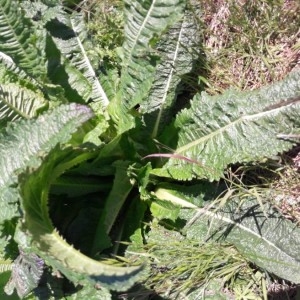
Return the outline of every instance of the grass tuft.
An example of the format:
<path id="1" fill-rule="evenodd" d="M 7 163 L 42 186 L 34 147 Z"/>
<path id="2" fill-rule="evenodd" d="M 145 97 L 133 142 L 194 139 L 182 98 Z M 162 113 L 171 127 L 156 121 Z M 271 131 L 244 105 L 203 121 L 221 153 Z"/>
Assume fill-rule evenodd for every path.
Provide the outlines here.
<path id="1" fill-rule="evenodd" d="M 105 70 L 116 68 L 120 70 L 121 60 L 118 54 L 118 47 L 121 47 L 123 40 L 123 14 L 122 10 L 123 4 L 121 0 L 105 1 L 107 0 L 90 0 L 81 2 L 81 9 L 86 13 L 86 17 L 88 21 L 88 30 L 95 46 L 93 50 L 98 56 L 100 60 L 100 66 Z"/>
<path id="2" fill-rule="evenodd" d="M 223 243 L 211 242 L 199 243 L 199 242 L 184 238 L 179 234 L 168 230 L 157 224 L 151 224 L 151 232 L 147 241 L 140 253 L 141 256 L 147 256 L 151 261 L 151 265 L 150 275 L 144 283 L 145 288 L 153 291 L 164 299 L 204 299 L 203 296 L 225 297 L 228 299 L 267 299 L 263 297 L 267 294 L 267 286 L 265 274 L 249 263 L 233 246 Z M 143 299 L 144 291 L 138 291 L 128 294 L 126 299 Z"/>

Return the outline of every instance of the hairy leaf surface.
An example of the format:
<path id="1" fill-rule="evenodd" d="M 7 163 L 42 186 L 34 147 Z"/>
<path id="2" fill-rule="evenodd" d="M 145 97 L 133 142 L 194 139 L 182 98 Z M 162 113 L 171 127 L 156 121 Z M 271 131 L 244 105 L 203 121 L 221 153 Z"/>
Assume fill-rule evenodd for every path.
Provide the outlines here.
<path id="1" fill-rule="evenodd" d="M 76 104 L 63 105 L 41 116 L 35 120 L 21 120 L 10 125 L 5 132 L 0 135 L 0 151 L 1 155 L 0 162 L 1 177 L 0 186 L 6 186 L 14 182 L 16 178 L 15 172 L 25 168 L 26 166 L 33 165 L 39 162 L 38 155 L 49 151 L 58 143 L 67 142 L 71 136 L 81 124 L 91 118 L 93 114 L 88 107 Z M 14 152 L 14 156 L 10 155 Z"/>
<path id="2" fill-rule="evenodd" d="M 151 136 L 155 138 L 159 132 L 170 120 L 177 96 L 180 91 L 180 84 L 183 79 L 184 75 L 192 71 L 194 65 L 198 58 L 198 48 L 200 44 L 199 29 L 195 19 L 190 9 L 187 9 L 182 20 L 170 27 L 167 33 L 163 35 L 156 48 L 161 58 L 161 59 L 156 71 L 155 78 L 148 96 L 141 104 L 141 112 L 150 116 L 146 117 L 148 129 L 152 131 Z"/>
<path id="3" fill-rule="evenodd" d="M 191 108 L 183 110 L 177 117 L 174 125 L 178 133 L 178 142 L 174 153 L 170 155 L 168 161 L 162 168 L 152 171 L 157 175 L 171 177 L 178 179 L 187 180 L 194 177 L 207 178 L 212 180 L 221 178 L 225 167 L 233 163 L 254 161 L 269 157 L 292 148 L 295 143 L 291 140 L 281 139 L 279 134 L 286 133 L 299 133 L 300 123 L 300 71 L 290 74 L 282 81 L 255 91 L 245 92 L 239 92 L 232 90 L 227 91 L 223 95 L 211 97 L 205 94 L 195 96 L 191 104 Z"/>
<path id="4" fill-rule="evenodd" d="M 127 114 L 147 96 L 154 78 L 156 66 L 159 59 L 159 53 L 155 52 L 154 47 L 164 30 L 181 18 L 183 14 L 184 4 L 184 0 L 174 0 L 162 1 L 158 0 L 150 1 L 151 0 L 137 1 L 127 0 L 125 3 L 125 39 L 122 52 L 123 58 L 120 82 L 120 89 L 116 102 L 113 103 L 110 111 L 118 123 L 119 131 L 124 131 L 132 126 L 129 119 L 123 119 Z"/>
<path id="5" fill-rule="evenodd" d="M 14 121 L 23 118 L 28 119 L 33 117 L 37 115 L 37 111 L 43 107 L 46 103 L 46 101 L 41 94 L 35 93 L 25 88 L 20 88 L 20 86 L 15 84 L 6 84 L 4 85 L 0 85 L 0 123 L 3 124 L 7 123 L 9 121 Z"/>
<path id="6" fill-rule="evenodd" d="M 27 73 L 17 66 L 17 65 L 9 56 L 2 52 L 0 52 L 1 75 L 1 84 L 7 84 L 16 83 L 22 86 L 34 91 L 41 90 L 41 84 L 32 77 L 30 77 Z"/>
<path id="7" fill-rule="evenodd" d="M 76 35 L 77 47 L 81 51 L 74 57 L 73 57 L 71 61 L 73 65 L 81 71 L 88 80 L 92 87 L 92 90 L 90 95 L 90 99 L 94 102 L 100 102 L 103 109 L 109 105 L 109 100 L 99 80 L 98 79 L 94 69 L 90 60 L 83 46 L 83 41 L 87 40 L 87 34 L 84 27 L 84 23 L 83 16 L 78 14 L 74 14 L 71 19 L 71 25 Z"/>
<path id="8" fill-rule="evenodd" d="M 38 43 L 43 39 L 40 35 L 39 40 L 35 34 L 34 25 L 26 16 L 20 6 L 19 1 L 2 0 L 0 4 L 0 29 L 1 33 L 0 40 L 0 51 L 11 57 L 16 64 L 29 75 L 35 78 L 45 79 L 46 71 L 46 65 L 42 53 L 44 46 Z"/>
<path id="9" fill-rule="evenodd" d="M 23 1 L 22 6 L 25 11 L 27 16 L 32 19 L 35 26 L 35 33 L 40 36 L 46 36 L 46 49 L 44 57 L 47 61 L 47 75 L 52 83 L 62 86 L 65 90 L 65 96 L 69 101 L 81 103 L 93 102 L 92 106 L 97 104 L 98 109 L 108 106 L 108 99 L 98 79 L 92 63 L 87 54 L 86 49 L 92 48 L 88 39 L 84 21 L 83 14 L 76 12 L 71 13 L 65 9 L 62 3 L 58 1 L 55 6 L 51 2 L 43 3 L 41 2 Z"/>
<path id="10" fill-rule="evenodd" d="M 39 156 L 49 151 L 58 143 L 64 143 L 68 141 L 72 135 L 81 124 L 89 119 L 92 115 L 91 110 L 85 106 L 74 104 L 61 106 L 41 116 L 35 120 L 22 120 L 14 123 L 7 127 L 6 131 L 0 134 L 0 169 L 1 173 L 0 184 L 0 224 L 6 219 L 10 219 L 14 216 L 19 215 L 15 202 L 19 199 L 17 189 L 11 186 L 17 182 L 17 173 L 22 171 L 29 166 L 38 166 L 41 162 Z"/>
<path id="11" fill-rule="evenodd" d="M 204 241 L 211 239 L 228 242 L 233 244 L 244 254 L 246 258 L 262 268 L 280 277 L 295 283 L 300 283 L 299 269 L 300 265 L 299 255 L 300 251 L 300 229 L 290 221 L 281 217 L 271 206 L 266 204 L 263 212 L 261 207 L 253 197 L 250 197 L 241 204 L 240 199 L 232 200 L 217 213 L 206 209 L 199 209 L 182 212 L 179 216 L 189 221 L 185 229 L 188 238 L 196 239 Z"/>
<path id="12" fill-rule="evenodd" d="M 56 46 L 60 50 L 57 54 L 57 60 L 60 56 L 63 64 L 62 69 L 68 74 L 68 78 L 60 77 L 69 83 L 71 88 L 77 92 L 80 95 L 84 102 L 93 101 L 92 103 L 99 103 L 103 110 L 108 105 L 109 101 L 105 92 L 97 77 L 94 67 L 85 49 L 93 47 L 88 42 L 83 15 L 74 11 L 73 15 L 66 12 L 61 8 L 60 12 L 53 15 L 48 15 L 46 20 L 44 20 L 46 27 L 51 34 L 53 40 Z M 47 13 L 47 8 L 44 8 L 45 13 Z"/>

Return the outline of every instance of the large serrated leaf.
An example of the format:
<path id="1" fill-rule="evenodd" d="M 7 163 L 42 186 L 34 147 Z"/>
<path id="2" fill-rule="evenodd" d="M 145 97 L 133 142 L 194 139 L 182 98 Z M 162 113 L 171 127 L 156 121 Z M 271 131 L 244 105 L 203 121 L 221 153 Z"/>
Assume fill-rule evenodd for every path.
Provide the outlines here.
<path id="1" fill-rule="evenodd" d="M 5 84 L 0 86 L 0 124 L 4 124 L 9 121 L 14 121 L 23 118 L 28 119 L 33 117 L 37 115 L 37 111 L 43 107 L 46 103 L 46 101 L 41 94 L 35 93 L 25 88 L 20 88 L 20 86 L 15 84 Z"/>
<path id="2" fill-rule="evenodd" d="M 54 227 L 50 218 L 49 211 L 49 202 L 48 195 L 50 186 L 55 180 L 59 176 L 68 169 L 86 160 L 94 157 L 95 153 L 73 151 L 75 149 L 65 149 L 63 152 L 56 149 L 48 157 L 40 168 L 33 172 L 29 172 L 22 177 L 21 189 L 22 199 L 21 201 L 25 216 L 25 219 L 22 228 L 31 243 L 30 247 L 33 247 L 38 254 L 50 265 L 60 271 L 74 282 L 100 283 L 103 286 L 115 290 L 125 290 L 132 286 L 140 277 L 140 273 L 144 266 L 137 266 L 123 267 L 111 265 L 93 259 L 74 249 L 72 245 L 68 244 Z"/>
<path id="3" fill-rule="evenodd" d="M 169 28 L 168 32 L 163 35 L 156 48 L 161 58 L 160 62 L 157 68 L 154 80 L 148 97 L 141 104 L 140 110 L 146 115 L 146 121 L 149 128 L 152 132 L 151 136 L 156 137 L 162 127 L 168 123 L 172 114 L 172 109 L 176 100 L 177 96 L 180 92 L 180 84 L 183 79 L 184 75 L 188 74 L 193 68 L 198 59 L 198 48 L 200 44 L 200 38 L 198 25 L 190 9 L 187 9 L 182 19 L 178 22 Z"/>
<path id="4" fill-rule="evenodd" d="M 0 169 L 1 173 L 0 186 L 8 186 L 16 181 L 16 171 L 20 171 L 27 166 L 34 165 L 39 162 L 38 155 L 48 152 L 58 143 L 62 143 L 67 142 L 80 125 L 93 116 L 92 112 L 88 107 L 74 103 L 69 105 L 63 105 L 39 117 L 35 120 L 22 120 L 9 125 L 5 133 L 0 134 Z"/>
<path id="5" fill-rule="evenodd" d="M 78 127 L 92 116 L 91 110 L 85 106 L 74 104 L 61 106 L 45 114 L 34 120 L 22 120 L 14 123 L 7 127 L 6 131 L 0 134 L 0 170 L 1 174 L 0 183 L 0 223 L 15 216 L 19 215 L 16 204 L 18 200 L 18 193 L 16 188 L 10 186 L 17 183 L 17 173 L 22 171 L 29 166 L 37 166 L 41 163 L 40 155 L 51 150 L 58 143 L 63 143 L 67 142 Z"/>
<path id="6" fill-rule="evenodd" d="M 124 117 L 132 109 L 141 102 L 147 96 L 154 78 L 155 70 L 160 54 L 155 52 L 154 47 L 157 42 L 164 31 L 182 17 L 185 1 L 183 0 L 170 0 L 166 1 L 156 0 L 152 1 L 148 0 L 138 1 L 127 0 L 125 3 L 125 40 L 123 46 L 123 66 L 121 71 L 120 86 L 120 91 L 115 102 L 110 106 L 110 112 L 118 123 L 119 131 L 124 131 L 132 126 L 129 119 Z"/>
<path id="7" fill-rule="evenodd" d="M 165 28 L 181 16 L 184 3 L 184 1 L 175 0 L 161 1 L 157 0 L 151 1 L 147 0 L 141 1 L 126 0 L 125 3 L 125 16 L 126 20 L 125 31 L 125 41 L 123 47 L 124 63 L 128 63 L 133 59 L 134 53 L 138 50 L 142 53 L 146 52 L 150 42 L 155 35 L 160 35 Z"/>
<path id="8" fill-rule="evenodd" d="M 234 90 L 230 90 L 219 96 L 211 97 L 205 94 L 198 95 L 193 99 L 190 109 L 183 110 L 176 118 L 175 127 L 178 132 L 178 143 L 173 155 L 169 156 L 168 162 L 162 168 L 152 171 L 157 175 L 171 177 L 178 179 L 187 180 L 194 177 L 207 178 L 212 180 L 221 178 L 225 167 L 232 163 L 253 161 L 276 155 L 281 152 L 291 149 L 295 143 L 291 140 L 280 138 L 280 134 L 294 133 L 300 134 L 300 72 L 298 71 L 290 74 L 282 81 L 255 91 L 245 92 L 238 92 Z"/>
<path id="9" fill-rule="evenodd" d="M 74 14 L 71 19 L 71 25 L 76 35 L 77 47 L 81 50 L 72 58 L 71 63 L 83 73 L 88 80 L 92 87 L 92 90 L 90 95 L 90 99 L 94 102 L 99 102 L 103 108 L 107 107 L 109 103 L 109 100 L 99 80 L 98 79 L 94 69 L 90 60 L 83 46 L 83 41 L 87 39 L 87 34 L 84 28 L 83 15 L 79 14 Z"/>
<path id="10" fill-rule="evenodd" d="M 59 51 L 59 55 L 62 55 L 63 60 L 68 76 L 68 83 L 72 89 L 76 90 L 85 102 L 92 101 L 100 104 L 103 110 L 108 105 L 109 101 L 105 92 L 97 77 L 96 73 L 83 44 L 88 40 L 83 15 L 75 12 L 72 15 L 67 13 L 62 10 L 59 14 L 57 14 L 55 19 L 48 21 L 46 25 Z"/>
<path id="11" fill-rule="evenodd" d="M 21 9 L 18 1 L 2 0 L 0 4 L 0 29 L 1 33 L 0 42 L 0 51 L 11 57 L 16 64 L 29 75 L 36 78 L 45 79 L 46 73 L 46 64 L 42 57 L 43 46 L 39 44 L 42 37 L 38 39 L 35 35 L 34 26 L 30 19 L 26 17 L 24 11 Z"/>
<path id="12" fill-rule="evenodd" d="M 222 209 L 217 212 L 210 211 L 206 209 L 186 210 L 181 212 L 180 217 L 189 221 L 184 230 L 187 234 L 187 238 L 197 239 L 203 242 L 211 239 L 228 242 L 234 244 L 245 257 L 260 267 L 282 278 L 295 283 L 300 283 L 300 262 L 299 258 L 300 250 L 300 228 L 288 220 L 281 217 L 271 206 L 266 204 L 263 212 L 256 199 L 250 197 L 242 202 L 238 199 L 229 201 Z"/>

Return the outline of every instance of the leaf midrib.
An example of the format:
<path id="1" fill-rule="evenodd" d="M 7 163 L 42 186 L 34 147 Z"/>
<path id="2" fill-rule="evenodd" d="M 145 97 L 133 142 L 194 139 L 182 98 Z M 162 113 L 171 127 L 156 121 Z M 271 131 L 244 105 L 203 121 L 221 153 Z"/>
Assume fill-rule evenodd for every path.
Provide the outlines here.
<path id="1" fill-rule="evenodd" d="M 273 242 L 267 239 L 263 236 L 257 233 L 249 228 L 242 225 L 243 224 L 238 223 L 227 217 L 221 216 L 220 214 L 209 211 L 208 210 L 203 208 L 196 209 L 197 213 L 196 215 L 202 216 L 200 215 L 205 215 L 213 219 L 216 219 L 225 222 L 229 224 L 233 224 L 234 226 L 238 227 L 242 230 L 249 233 L 250 234 L 255 236 L 262 240 L 268 244 L 279 252 L 289 257 L 293 260 L 295 260 L 295 258 L 282 250 L 282 249 L 277 247 Z"/>
<path id="2" fill-rule="evenodd" d="M 151 5 L 143 22 L 139 29 L 139 30 L 133 42 L 133 44 L 129 53 L 129 55 L 127 59 L 132 56 L 133 50 L 134 50 L 136 46 L 138 41 L 141 40 L 140 37 L 142 31 L 145 26 L 146 22 L 147 23 L 150 16 L 154 8 L 155 3 L 156 5 L 156 0 L 154 0 Z"/>
<path id="3" fill-rule="evenodd" d="M 155 124 L 152 135 L 152 138 L 155 138 L 157 136 L 159 125 L 161 119 L 164 106 L 165 102 L 167 98 L 168 92 L 173 76 L 174 71 L 174 67 L 171 67 L 171 70 L 168 78 L 167 83 L 165 87 L 162 99 L 162 103 L 161 103 L 159 111 L 156 119 Z M 183 26 L 184 22 L 182 22 L 180 31 L 179 33 L 177 42 L 172 61 L 172 66 L 174 66 L 174 64 L 177 58 L 180 44 L 180 42 L 183 30 Z"/>
<path id="4" fill-rule="evenodd" d="M 284 110 L 288 107 L 298 104 L 299 101 L 291 103 L 287 103 L 287 105 L 283 105 L 279 107 L 273 108 L 270 109 L 262 112 L 256 113 L 255 114 L 242 116 L 236 120 L 216 130 L 209 134 L 202 137 L 183 146 L 178 148 L 175 153 L 176 154 L 184 153 L 185 152 L 194 147 L 211 139 L 215 136 L 225 131 L 229 128 L 234 126 L 235 125 L 244 121 L 250 121 L 252 120 L 261 118 L 267 115 L 275 114 L 280 112 L 280 111 Z"/>
<path id="5" fill-rule="evenodd" d="M 26 51 L 25 47 L 23 47 L 23 43 L 20 42 L 19 38 L 20 37 L 15 34 L 15 29 L 12 25 L 10 21 L 7 17 L 7 15 L 4 9 L 0 6 L 0 10 L 2 11 L 2 16 L 6 21 L 6 27 L 10 28 L 9 29 L 10 35 L 10 37 L 12 37 L 16 40 L 13 42 L 14 46 L 17 41 L 18 45 L 18 49 L 20 49 L 23 55 L 23 59 L 24 57 L 28 63 L 27 57 L 28 55 L 28 53 Z M 23 35 L 23 30 L 22 33 Z M 10 7 L 9 9 L 11 9 Z M 10 39 L 11 41 L 11 38 Z M 27 43 L 26 44 L 27 46 Z"/>

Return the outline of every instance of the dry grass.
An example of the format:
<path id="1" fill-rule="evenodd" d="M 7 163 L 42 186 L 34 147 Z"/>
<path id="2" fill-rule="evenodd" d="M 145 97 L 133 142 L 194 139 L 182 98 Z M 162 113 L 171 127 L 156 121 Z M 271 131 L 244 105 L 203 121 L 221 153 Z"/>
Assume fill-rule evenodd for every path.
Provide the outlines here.
<path id="1" fill-rule="evenodd" d="M 234 86 L 240 89 L 254 89 L 274 81 L 282 79 L 287 73 L 300 66 L 300 2 L 296 0 L 275 1 L 259 0 L 252 0 L 248 1 L 242 0 L 237 1 L 231 0 L 217 0 L 211 1 L 199 0 L 203 8 L 203 20 L 205 28 L 204 41 L 208 62 L 210 75 L 208 79 L 210 84 L 209 92 L 213 94 L 221 92 L 229 87 Z"/>

